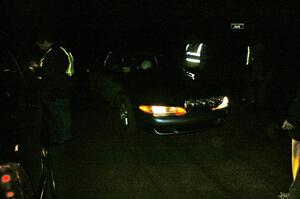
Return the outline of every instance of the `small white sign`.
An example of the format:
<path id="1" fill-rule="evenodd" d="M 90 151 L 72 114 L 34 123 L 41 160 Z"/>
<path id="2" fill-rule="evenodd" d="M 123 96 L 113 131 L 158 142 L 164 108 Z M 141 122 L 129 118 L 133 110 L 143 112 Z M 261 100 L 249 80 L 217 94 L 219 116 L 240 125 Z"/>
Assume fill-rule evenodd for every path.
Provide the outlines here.
<path id="1" fill-rule="evenodd" d="M 244 29 L 244 23 L 231 23 L 231 29 L 237 30 Z"/>

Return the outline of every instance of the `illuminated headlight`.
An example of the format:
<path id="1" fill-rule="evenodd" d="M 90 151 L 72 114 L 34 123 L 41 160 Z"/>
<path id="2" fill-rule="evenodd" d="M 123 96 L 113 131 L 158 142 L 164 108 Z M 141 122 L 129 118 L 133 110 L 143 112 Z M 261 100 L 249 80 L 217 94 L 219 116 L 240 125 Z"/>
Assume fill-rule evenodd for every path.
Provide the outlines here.
<path id="1" fill-rule="evenodd" d="M 213 110 L 217 110 L 222 109 L 228 107 L 229 101 L 228 97 L 226 95 L 223 99 L 221 104 L 214 108 L 211 109 Z"/>
<path id="2" fill-rule="evenodd" d="M 146 113 L 148 113 L 154 116 L 155 117 L 175 116 L 181 116 L 186 114 L 187 113 L 185 109 L 180 107 L 176 107 L 162 106 L 154 106 L 140 105 L 139 108 L 142 111 Z"/>

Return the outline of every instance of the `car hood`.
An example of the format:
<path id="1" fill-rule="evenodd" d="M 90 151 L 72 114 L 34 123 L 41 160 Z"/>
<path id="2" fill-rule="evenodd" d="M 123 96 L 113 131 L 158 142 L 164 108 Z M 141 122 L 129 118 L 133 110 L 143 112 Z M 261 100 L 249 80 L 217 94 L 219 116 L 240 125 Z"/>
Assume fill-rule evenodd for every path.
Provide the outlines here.
<path id="1" fill-rule="evenodd" d="M 163 73 L 161 74 L 145 74 L 136 76 L 130 79 L 127 83 L 127 90 L 132 102 L 137 105 L 143 104 L 146 105 L 163 105 L 182 106 L 185 100 L 196 99 L 201 99 L 203 98 L 220 96 L 223 93 L 221 93 L 219 84 L 214 80 L 210 78 L 204 77 L 199 76 L 194 80 L 184 74 L 168 75 Z"/>

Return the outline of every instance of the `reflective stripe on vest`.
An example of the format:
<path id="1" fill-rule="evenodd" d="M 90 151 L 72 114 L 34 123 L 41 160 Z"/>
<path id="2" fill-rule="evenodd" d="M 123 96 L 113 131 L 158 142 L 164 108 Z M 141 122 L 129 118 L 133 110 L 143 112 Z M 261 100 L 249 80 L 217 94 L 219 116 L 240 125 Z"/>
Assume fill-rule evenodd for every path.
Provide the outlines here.
<path id="1" fill-rule="evenodd" d="M 44 56 L 40 61 L 39 65 L 41 66 L 39 67 L 43 67 L 43 63 L 45 58 L 47 55 L 52 49 L 51 47 L 44 55 Z"/>
<path id="2" fill-rule="evenodd" d="M 198 47 L 196 52 L 192 52 L 190 51 L 186 52 L 186 55 L 190 55 L 194 56 L 201 57 L 201 51 L 203 47 L 203 43 L 201 43 Z M 187 49 L 185 50 L 188 50 L 189 46 L 190 45 L 187 45 Z"/>
<path id="3" fill-rule="evenodd" d="M 249 45 L 248 47 L 247 45 L 247 54 L 246 61 L 246 65 L 247 67 L 250 63 L 252 54 L 252 50 Z"/>
<path id="4" fill-rule="evenodd" d="M 72 52 L 68 52 L 62 47 L 59 48 L 62 49 L 65 53 L 67 55 L 68 59 L 69 62 L 68 67 L 66 71 L 66 74 L 71 77 L 74 73 L 74 59 L 71 53 Z"/>
<path id="5" fill-rule="evenodd" d="M 71 77 L 74 73 L 75 72 L 74 69 L 74 59 L 71 53 L 66 51 L 63 47 L 60 47 L 61 51 L 62 49 L 66 55 L 67 55 L 69 64 L 68 65 L 66 72 L 67 75 Z M 43 58 L 40 61 L 40 67 L 43 67 L 44 60 L 47 55 L 52 49 L 51 47 L 45 54 Z"/>
<path id="6" fill-rule="evenodd" d="M 191 47 L 189 43 L 186 47 L 186 59 L 184 59 L 188 62 L 193 63 L 201 63 L 201 58 L 200 60 L 201 54 L 201 52 L 204 44 L 202 43 L 198 44 L 198 46 L 196 52 L 194 50 L 194 52 L 189 50 L 190 46 Z"/>

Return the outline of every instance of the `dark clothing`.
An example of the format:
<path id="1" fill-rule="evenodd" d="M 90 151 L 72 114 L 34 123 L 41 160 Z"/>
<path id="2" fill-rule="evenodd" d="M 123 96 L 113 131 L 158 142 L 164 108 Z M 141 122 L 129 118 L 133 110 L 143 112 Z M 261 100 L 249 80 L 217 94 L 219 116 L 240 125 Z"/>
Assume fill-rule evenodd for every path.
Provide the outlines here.
<path id="1" fill-rule="evenodd" d="M 44 107 L 43 114 L 45 114 L 45 119 L 48 121 L 45 121 L 49 129 L 46 129 L 50 135 L 50 140 L 54 141 L 55 143 L 59 143 L 68 140 L 72 139 L 71 119 L 71 115 L 70 100 L 66 99 L 57 99 L 53 101 L 44 101 L 43 104 Z"/>
<path id="2" fill-rule="evenodd" d="M 71 79 L 66 73 L 67 68 L 69 63 L 68 58 L 64 51 L 59 47 L 57 46 L 53 46 L 50 51 L 47 52 L 44 61 L 43 62 L 42 71 L 43 69 L 42 76 L 42 83 L 41 85 L 42 97 L 47 99 L 48 100 L 53 100 L 57 98 L 65 99 L 70 98 L 71 92 Z"/>
<path id="3" fill-rule="evenodd" d="M 300 198 L 300 181 L 299 164 L 300 146 L 299 141 L 296 141 L 296 136 L 297 138 L 299 137 L 299 133 L 300 109 L 300 88 L 298 84 L 298 89 L 295 96 L 294 100 L 291 105 L 289 111 L 287 121 L 294 125 L 295 127 L 292 134 L 291 132 L 290 135 L 294 139 L 292 143 L 292 159 L 293 175 L 296 177 L 290 187 L 289 194 L 290 192 L 290 197 L 291 199 L 295 199 Z M 298 169 L 295 173 L 293 171 L 297 169 Z"/>
<path id="4" fill-rule="evenodd" d="M 248 59 L 247 68 L 249 68 L 248 77 L 244 80 L 246 80 L 246 85 L 245 96 L 249 103 L 256 103 L 257 108 L 263 108 L 263 101 L 266 90 L 267 83 L 266 80 L 268 78 L 266 60 L 266 51 L 264 45 L 260 43 L 256 43 L 256 44 L 249 46 L 248 47 Z"/>
<path id="5" fill-rule="evenodd" d="M 299 171 L 298 173 L 295 180 L 294 181 L 291 186 L 289 190 L 290 195 L 290 199 L 300 199 L 300 178 L 299 174 L 300 176 Z"/>
<path id="6" fill-rule="evenodd" d="M 44 118 L 48 118 L 45 125 L 49 126 L 48 130 L 51 138 L 54 142 L 61 143 L 68 140 L 72 139 L 71 124 L 71 111 L 70 107 L 71 87 L 71 77 L 68 76 L 66 72 L 69 65 L 69 61 L 68 56 L 61 47 L 55 46 L 48 50 L 41 62 L 42 76 L 40 88 L 41 94 L 41 99 L 43 110 Z"/>

